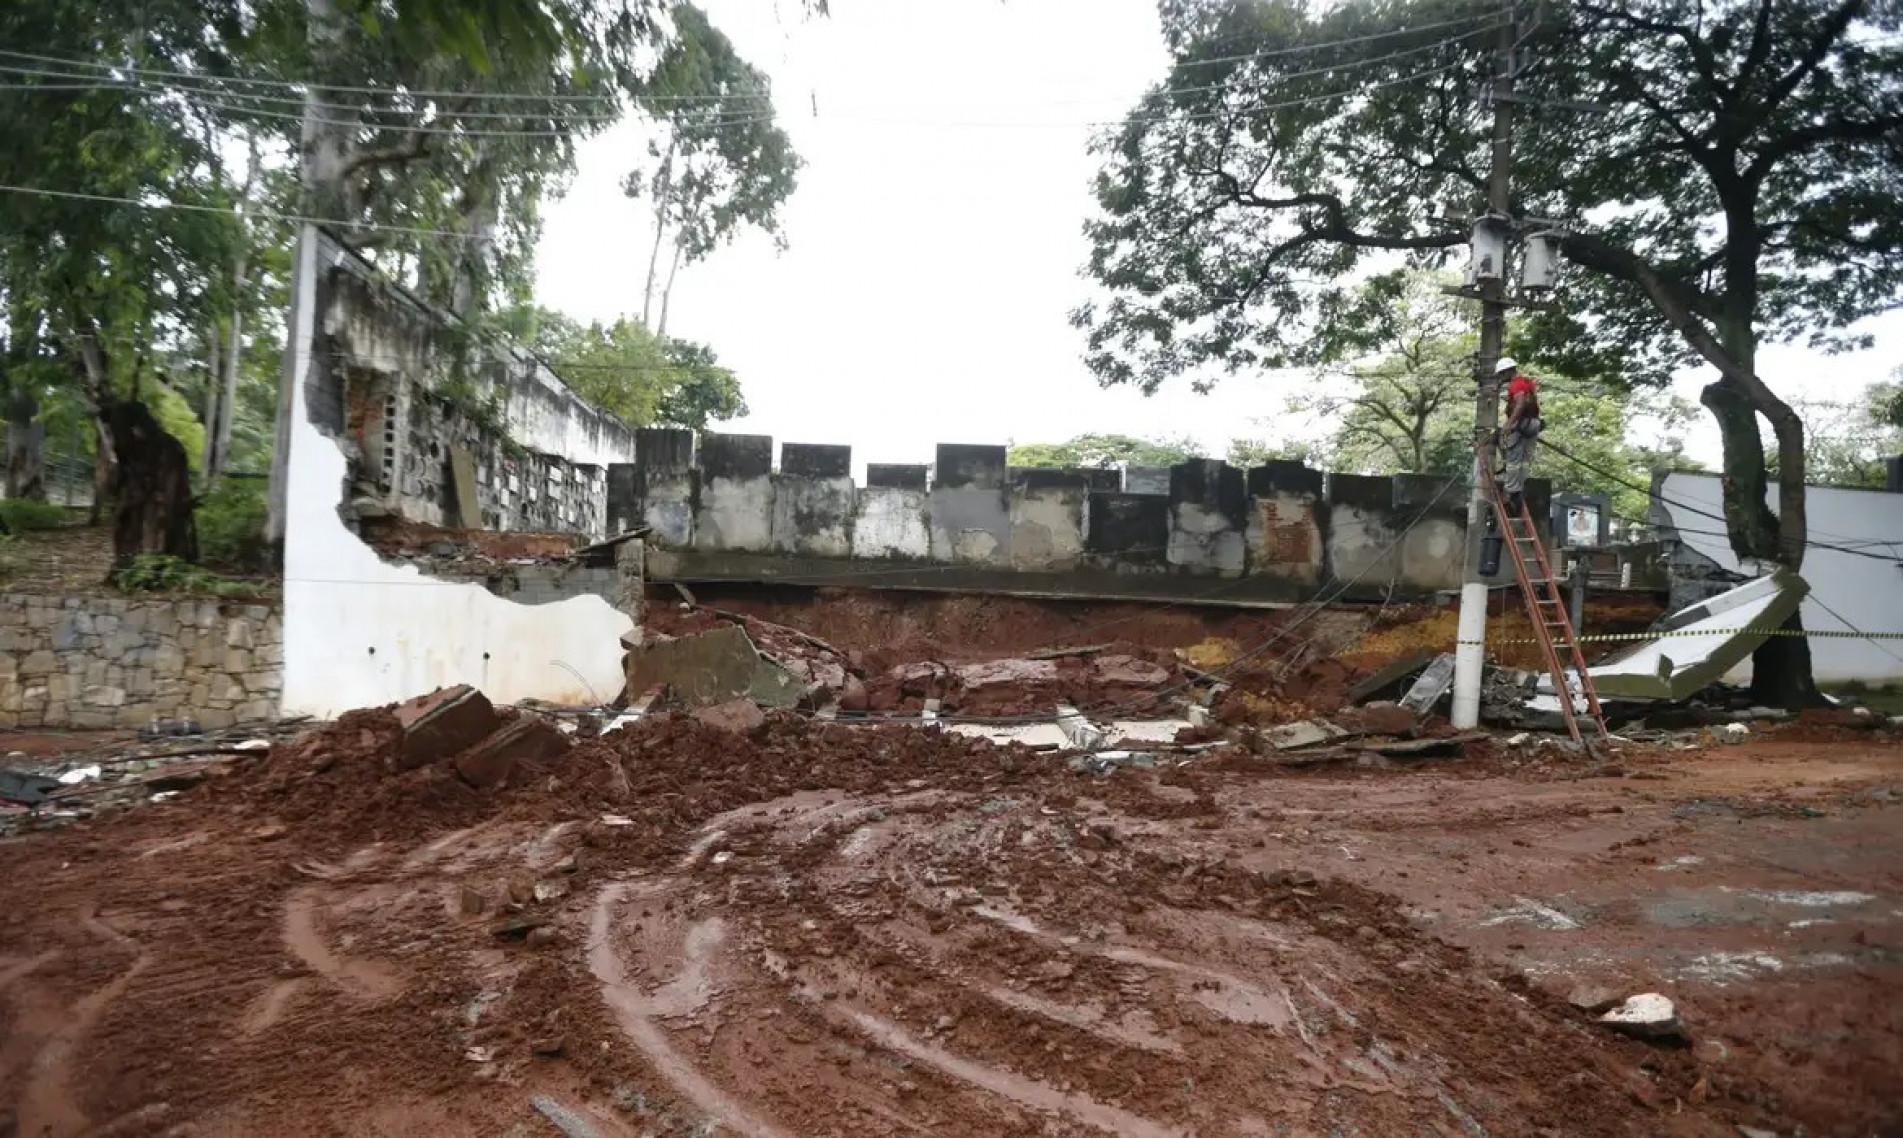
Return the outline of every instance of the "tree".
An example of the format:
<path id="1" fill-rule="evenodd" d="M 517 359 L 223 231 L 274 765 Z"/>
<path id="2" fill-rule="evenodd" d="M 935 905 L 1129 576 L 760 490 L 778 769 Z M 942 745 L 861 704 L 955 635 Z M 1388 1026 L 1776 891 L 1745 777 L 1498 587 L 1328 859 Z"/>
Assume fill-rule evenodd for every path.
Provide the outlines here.
<path id="1" fill-rule="evenodd" d="M 672 426 L 704 429 L 712 423 L 745 415 L 748 409 L 733 371 L 719 365 L 713 350 L 701 345 L 654 336 L 639 322 L 624 317 L 609 325 L 595 323 L 583 326 L 559 314 L 539 309 L 518 312 L 510 320 L 556 373 L 583 398 L 634 426 Z"/>
<path id="2" fill-rule="evenodd" d="M 1471 409 L 1474 389 L 1470 363 L 1478 343 L 1470 333 L 1473 305 L 1456 301 L 1441 291 L 1452 279 L 1429 273 L 1398 273 L 1375 277 L 1350 296 L 1339 339 L 1322 354 L 1323 374 L 1307 391 L 1289 400 L 1290 411 L 1337 422 L 1328 454 L 1341 469 L 1384 468 L 1421 472 L 1446 466 L 1448 442 L 1463 451 L 1470 447 L 1471 430 L 1449 435 L 1444 427 L 1463 407 Z"/>
<path id="3" fill-rule="evenodd" d="M 693 4 L 681 3 L 672 10 L 675 37 L 635 102 L 661 124 L 666 144 L 650 143 L 649 155 L 660 163 L 648 178 L 634 171 L 624 181 L 624 191 L 633 198 L 645 190 L 654 201 L 655 230 L 642 306 L 642 322 L 664 335 L 675 278 L 682 264 L 702 260 L 747 224 L 762 229 L 783 246 L 779 208 L 794 191 L 801 162 L 786 132 L 774 122 L 769 78 L 739 56 L 730 40 Z M 657 291 L 657 272 L 664 244 L 672 243 L 670 271 Z M 658 320 L 653 317 L 658 294 Z"/>
<path id="4" fill-rule="evenodd" d="M 140 553 L 194 555 L 188 460 L 179 442 L 159 428 L 147 400 L 164 401 L 169 382 L 162 366 L 185 329 L 205 323 L 210 267 L 229 262 L 234 228 L 201 175 L 211 160 L 180 99 L 125 84 L 86 85 L 40 83 L 9 93 L 8 114 L 0 118 L 0 180 L 12 186 L 53 187 L 63 194 L 8 193 L 0 226 L 0 290 L 7 298 L 10 345 L 24 354 L 12 363 L 66 386 L 83 400 L 96 425 L 99 458 L 94 510 L 116 490 L 115 563 Z M 0 9 L 0 42 L 34 44 L 80 57 L 118 58 L 146 52 L 192 62 L 205 57 L 204 20 L 219 13 L 201 4 L 154 3 L 136 11 L 69 0 L 19 0 Z M 154 212 L 142 202 L 176 202 L 182 209 Z"/>
<path id="5" fill-rule="evenodd" d="M 1887 483 L 1885 459 L 1903 452 L 1903 425 L 1892 418 L 1899 401 L 1903 399 L 1903 383 L 1888 382 L 1869 385 L 1857 401 L 1797 400 L 1792 403 L 1804 422 L 1808 444 L 1807 467 L 1809 482 L 1814 485 L 1882 489 Z M 1773 455 L 1772 477 L 1780 475 Z"/>
<path id="6" fill-rule="evenodd" d="M 1105 468 L 1150 467 L 1165 467 L 1186 461 L 1198 454 L 1196 444 L 1188 438 L 1148 440 L 1119 434 L 1082 434 L 1062 443 L 1013 444 L 1007 451 L 1007 464 L 1014 466 Z"/>
<path id="7" fill-rule="evenodd" d="M 1756 372 L 1758 342 L 1806 336 L 1822 346 L 1845 346 L 1851 322 L 1895 305 L 1903 286 L 1903 44 L 1903 9 L 1866 0 L 1573 1 L 1549 6 L 1517 72 L 1516 97 L 1547 108 L 1515 134 L 1514 215 L 1564 219 L 1558 249 L 1575 269 L 1558 311 L 1531 319 L 1526 336 L 1560 372 L 1656 384 L 1687 363 L 1708 363 L 1720 376 L 1701 393 L 1723 436 L 1726 524 L 1737 553 L 1800 569 L 1807 540 L 1801 478 L 1782 480 L 1778 511 L 1769 509 L 1761 418 L 1773 431 L 1784 470 L 1802 472 L 1805 444 L 1800 419 Z M 1077 311 L 1100 380 L 1154 387 L 1185 372 L 1310 363 L 1341 339 L 1344 298 L 1365 263 L 1445 263 L 1467 235 L 1434 221 L 1448 205 L 1482 199 L 1490 136 L 1471 94 L 1492 72 L 1498 17 L 1440 0 L 1351 0 L 1314 15 L 1294 0 L 1159 4 L 1174 66 L 1105 143 L 1089 272 L 1110 294 Z M 1755 658 L 1755 694 L 1788 707 L 1815 698 L 1805 640 L 1774 636 Z M 1582 120 L 1579 105 L 1604 108 Z"/>

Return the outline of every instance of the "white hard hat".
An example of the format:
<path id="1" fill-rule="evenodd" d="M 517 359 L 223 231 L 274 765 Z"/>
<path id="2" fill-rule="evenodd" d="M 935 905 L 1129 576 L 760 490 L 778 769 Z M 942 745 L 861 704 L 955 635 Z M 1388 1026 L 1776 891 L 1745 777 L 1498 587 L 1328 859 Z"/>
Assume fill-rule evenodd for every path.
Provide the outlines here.
<path id="1" fill-rule="evenodd" d="M 1516 361 L 1510 357 L 1502 357 L 1499 360 L 1495 368 L 1496 373 L 1501 371 L 1516 370 L 1518 365 Z"/>

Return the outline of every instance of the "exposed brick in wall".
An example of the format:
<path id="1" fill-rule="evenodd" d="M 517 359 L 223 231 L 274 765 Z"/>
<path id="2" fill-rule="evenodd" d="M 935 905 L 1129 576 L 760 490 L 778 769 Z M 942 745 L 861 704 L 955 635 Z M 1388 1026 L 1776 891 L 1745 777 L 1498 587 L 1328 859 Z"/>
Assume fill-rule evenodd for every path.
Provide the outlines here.
<path id="1" fill-rule="evenodd" d="M 0 726 L 28 728 L 130 728 L 148 726 L 153 719 L 193 719 L 209 730 L 276 716 L 282 681 L 281 615 L 274 606 L 208 601 L 26 595 L 0 595 Z"/>
<path id="2" fill-rule="evenodd" d="M 355 256 L 340 253 L 332 268 L 320 276 L 318 306 L 324 322 L 305 400 L 313 423 L 338 440 L 349 462 L 346 517 L 397 516 L 442 527 L 462 525 L 451 456 L 459 448 L 470 456 L 482 529 L 561 532 L 607 537 L 607 464 L 633 460 L 635 432 L 618 419 L 586 403 L 534 356 L 502 344 L 472 344 L 453 318 L 383 280 Z"/>

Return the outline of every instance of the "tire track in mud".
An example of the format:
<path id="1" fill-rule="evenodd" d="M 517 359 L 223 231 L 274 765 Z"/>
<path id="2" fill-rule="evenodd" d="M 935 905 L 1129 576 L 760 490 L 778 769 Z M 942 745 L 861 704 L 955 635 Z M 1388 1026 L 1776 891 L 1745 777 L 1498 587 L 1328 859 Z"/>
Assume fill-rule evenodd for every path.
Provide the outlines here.
<path id="1" fill-rule="evenodd" d="M 1410 932 L 1393 899 L 1296 875 L 1252 872 L 1216 857 L 1149 856 L 1139 845 L 1082 847 L 1093 828 L 1063 802 L 936 795 L 924 800 L 798 796 L 755 805 L 706 822 L 674 870 L 603 890 L 591 915 L 590 965 L 623 1029 L 669 1083 L 708 1114 L 746 1132 L 802 1132 L 801 1087 L 838 1108 L 827 1120 L 844 1133 L 890 1132 L 894 1111 L 909 1125 L 1005 1135 L 1058 1124 L 1120 1134 L 1420 1131 L 1510 1132 L 1528 1112 L 1567 1117 L 1577 1102 L 1602 1112 L 1582 1133 L 1624 1133 L 1610 1112 L 1624 1098 L 1611 1078 L 1565 1081 L 1581 1067 L 1572 1028 L 1470 970 L 1458 952 Z M 819 1084 L 786 1072 L 815 1055 L 841 1064 Z M 637 979 L 626 962 L 666 963 Z M 1237 1070 L 1275 1071 L 1274 1079 L 1235 1079 Z M 636 899 L 643 905 L 638 921 L 617 906 Z"/>
<path id="2" fill-rule="evenodd" d="M 132 955 L 130 962 L 109 980 L 65 1008 L 50 1008 L 35 994 L 27 1005 L 39 1004 L 38 1014 L 24 1017 L 45 1022 L 47 1012 L 53 1012 L 58 1024 L 29 1045 L 34 1049 L 17 1109 L 16 1127 L 20 1134 L 55 1138 L 86 1133 L 89 1122 L 73 1087 L 72 1057 L 107 1009 L 125 993 L 148 965 L 151 957 L 138 943 L 87 909 L 78 914 L 77 923 L 96 940 Z"/>

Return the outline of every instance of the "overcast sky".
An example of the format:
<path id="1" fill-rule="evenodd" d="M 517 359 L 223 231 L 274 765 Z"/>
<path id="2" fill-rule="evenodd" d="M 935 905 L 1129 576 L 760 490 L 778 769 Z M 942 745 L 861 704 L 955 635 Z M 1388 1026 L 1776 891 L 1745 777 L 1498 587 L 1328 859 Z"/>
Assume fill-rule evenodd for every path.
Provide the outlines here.
<path id="1" fill-rule="evenodd" d="M 1151 396 L 1098 388 L 1081 362 L 1082 337 L 1066 320 L 1088 289 L 1078 273 L 1088 249 L 1080 227 L 1092 210 L 1089 142 L 1099 123 L 1115 120 L 1167 67 L 1153 0 L 837 0 L 831 18 L 806 21 L 789 1 L 701 0 L 718 26 L 773 80 L 777 106 L 806 166 L 786 211 L 786 253 L 755 233 L 680 273 L 669 333 L 710 344 L 741 379 L 752 414 L 720 429 L 772 434 L 778 441 L 850 443 L 856 462 L 930 462 L 935 442 L 1058 441 L 1086 431 L 1193 437 L 1218 456 L 1236 436 L 1272 437 L 1315 429 L 1287 421 L 1282 402 L 1305 376 L 1236 376 L 1207 396 L 1180 387 Z M 619 179 L 645 155 L 641 132 L 628 125 L 585 144 L 570 194 L 550 207 L 538 262 L 539 302 L 587 321 L 638 313 L 652 235 L 648 206 L 623 197 Z M 1827 358 L 1800 349 L 1768 348 L 1759 356 L 1762 373 L 1785 396 L 1844 401 L 1903 363 L 1903 313 L 1870 322 L 1878 344 L 1869 352 Z M 1716 463 L 1716 431 L 1702 412 L 1689 444 L 1694 458 Z M 1694 399 L 1702 378 L 1686 375 L 1679 388 Z"/>

